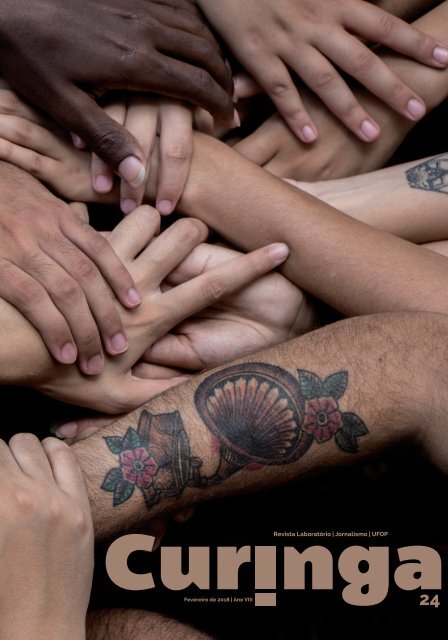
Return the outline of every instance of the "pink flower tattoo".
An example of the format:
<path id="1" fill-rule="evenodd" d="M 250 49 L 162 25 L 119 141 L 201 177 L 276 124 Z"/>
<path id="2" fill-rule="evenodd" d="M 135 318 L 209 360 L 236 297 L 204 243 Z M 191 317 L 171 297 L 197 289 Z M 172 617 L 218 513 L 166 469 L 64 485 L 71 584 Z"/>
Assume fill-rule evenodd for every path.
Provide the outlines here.
<path id="1" fill-rule="evenodd" d="M 153 482 L 154 476 L 157 472 L 158 467 L 154 459 L 145 448 L 141 447 L 134 450 L 129 450 L 125 451 L 120 454 L 120 463 L 123 479 L 141 488 L 148 488 Z"/>
<path id="2" fill-rule="evenodd" d="M 305 415 L 303 428 L 307 433 L 311 434 L 318 443 L 322 443 L 331 439 L 333 435 L 341 429 L 343 423 L 342 416 L 337 403 L 334 398 L 326 397 L 306 400 L 305 409 Z"/>

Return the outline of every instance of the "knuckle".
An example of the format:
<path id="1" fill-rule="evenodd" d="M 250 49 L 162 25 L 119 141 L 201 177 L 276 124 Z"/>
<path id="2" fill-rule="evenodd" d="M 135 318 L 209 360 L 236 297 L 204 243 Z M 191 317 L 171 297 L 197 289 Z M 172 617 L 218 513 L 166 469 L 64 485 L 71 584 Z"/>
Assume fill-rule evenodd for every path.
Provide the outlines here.
<path id="1" fill-rule="evenodd" d="M 365 49 L 356 56 L 353 61 L 351 73 L 354 75 L 365 75 L 371 72 L 375 64 L 376 60 L 376 56 L 371 52 L 367 49 Z"/>
<path id="2" fill-rule="evenodd" d="M 334 88 L 336 84 L 336 74 L 330 70 L 326 70 L 316 74 L 313 84 L 313 88 L 317 91 L 330 90 Z"/>
<path id="3" fill-rule="evenodd" d="M 28 520 L 34 517 L 34 516 L 39 510 L 38 502 L 36 497 L 27 486 L 21 483 L 16 483 L 9 488 L 8 497 L 8 502 L 10 510 L 16 519 L 21 520 Z"/>
<path id="4" fill-rule="evenodd" d="M 89 354 L 93 355 L 97 353 L 101 350 L 100 347 L 101 344 L 98 332 L 96 328 L 92 326 L 92 328 L 85 330 L 82 335 L 79 336 L 76 341 L 79 348 L 84 354 Z"/>
<path id="5" fill-rule="evenodd" d="M 91 520 L 86 512 L 79 504 L 71 505 L 70 514 L 70 524 L 73 531 L 77 536 L 84 536 L 90 532 L 91 528 Z"/>
<path id="6" fill-rule="evenodd" d="M 202 294 L 204 299 L 208 304 L 212 304 L 219 301 L 226 293 L 226 286 L 225 282 L 221 278 L 217 276 L 213 276 L 208 279 L 204 283 L 202 287 Z"/>
<path id="7" fill-rule="evenodd" d="M 293 89 L 291 83 L 286 80 L 282 80 L 273 80 L 270 84 L 269 89 L 269 93 L 275 98 L 280 99 L 290 94 Z"/>
<path id="8" fill-rule="evenodd" d="M 204 224 L 197 220 L 190 218 L 178 220 L 175 224 L 176 231 L 179 235 L 183 243 L 193 243 L 198 242 L 203 239 L 206 232 L 206 228 Z"/>
<path id="9" fill-rule="evenodd" d="M 181 143 L 177 143 L 169 146 L 164 154 L 166 160 L 171 163 L 181 165 L 185 163 L 189 160 L 190 156 L 189 150 L 187 146 Z"/>
<path id="10" fill-rule="evenodd" d="M 196 90 L 202 93 L 208 93 L 212 90 L 213 81 L 209 73 L 203 69 L 198 69 L 193 76 L 194 80 L 194 84 L 196 85 Z"/>
<path id="11" fill-rule="evenodd" d="M 0 138 L 0 157 L 4 160 L 8 160 L 12 157 L 13 149 L 13 144 L 10 142 L 2 138 L 1 140 Z"/>
<path id="12" fill-rule="evenodd" d="M 32 279 L 27 279 L 22 280 L 24 281 L 20 283 L 20 298 L 22 305 L 21 305 L 24 310 L 28 310 L 33 307 L 34 307 L 40 303 L 42 296 L 42 290 L 40 286 Z"/>
<path id="13" fill-rule="evenodd" d="M 379 27 L 382 34 L 383 39 L 387 41 L 394 35 L 396 28 L 397 24 L 397 20 L 393 15 L 383 11 L 379 18 Z"/>
<path id="14" fill-rule="evenodd" d="M 72 266 L 74 275 L 79 281 L 84 282 L 89 281 L 95 278 L 99 275 L 99 271 L 93 262 L 86 257 L 82 256 L 75 259 Z"/>
<path id="15" fill-rule="evenodd" d="M 73 278 L 69 277 L 61 277 L 58 281 L 54 293 L 58 301 L 74 300 L 78 301 L 81 295 L 81 290 L 77 282 Z"/>
<path id="16" fill-rule="evenodd" d="M 0 91 L 0 113 L 7 115 L 12 115 L 16 114 L 20 107 L 20 102 L 18 98 L 14 92 L 5 89 Z"/>
<path id="17" fill-rule="evenodd" d="M 97 126 L 91 137 L 91 146 L 99 155 L 107 158 L 116 156 L 120 152 L 123 157 L 122 151 L 127 142 L 125 132 L 117 125 L 116 127 L 112 122 L 110 125 L 103 123 Z"/>
<path id="18" fill-rule="evenodd" d="M 404 86 L 399 82 L 395 82 L 390 90 L 388 91 L 387 96 L 388 101 L 395 104 L 398 103 L 402 103 L 404 100 L 406 91 Z"/>

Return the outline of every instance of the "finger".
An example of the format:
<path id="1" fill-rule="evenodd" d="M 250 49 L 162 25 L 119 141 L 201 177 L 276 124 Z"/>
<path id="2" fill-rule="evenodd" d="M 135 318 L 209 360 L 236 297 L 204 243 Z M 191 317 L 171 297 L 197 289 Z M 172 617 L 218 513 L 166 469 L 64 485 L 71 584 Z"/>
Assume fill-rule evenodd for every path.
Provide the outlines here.
<path id="1" fill-rule="evenodd" d="M 72 87 L 59 87 L 54 90 L 54 99 L 59 101 L 58 108 L 54 115 L 57 115 L 60 122 L 66 129 L 74 132 L 81 137 L 92 150 L 110 167 L 120 175 L 120 177 L 134 186 L 139 186 L 145 182 L 146 172 L 143 153 L 134 137 L 105 113 L 103 109 L 86 93 L 80 89 Z"/>
<path id="2" fill-rule="evenodd" d="M 27 475 L 37 480 L 52 479 L 53 477 L 50 465 L 44 450 L 39 440 L 34 434 L 28 433 L 22 433 L 14 435 L 10 440 L 9 445 L 10 449 L 21 470 Z"/>
<path id="3" fill-rule="evenodd" d="M 278 119 L 270 118 L 261 125 L 255 132 L 236 144 L 233 149 L 259 166 L 263 166 L 271 160 L 279 151 L 281 144 L 280 133 L 284 123 Z"/>
<path id="4" fill-rule="evenodd" d="M 194 112 L 194 128 L 199 131 L 207 135 L 213 135 L 214 129 L 214 121 L 213 116 L 203 109 L 196 108 Z"/>
<path id="5" fill-rule="evenodd" d="M 83 203 L 77 202 L 73 202 L 68 204 L 69 205 L 74 214 L 78 217 L 78 219 L 85 223 L 89 224 L 89 212 L 87 206 Z"/>
<path id="6" fill-rule="evenodd" d="M 61 235 L 49 248 L 48 253 L 40 252 L 29 252 L 21 261 L 21 268 L 44 287 L 56 307 L 66 320 L 78 349 L 79 365 L 83 372 L 89 375 L 96 375 L 102 370 L 104 363 L 99 329 L 100 323 L 96 323 L 86 297 L 87 291 L 91 287 L 89 280 L 93 275 L 91 263 L 87 265 L 85 257 L 78 250 Z M 104 305 L 104 295 L 100 287 L 98 295 Z M 109 298 L 111 294 L 106 291 Z M 94 300 L 94 305 L 99 302 Z"/>
<path id="7" fill-rule="evenodd" d="M 77 344 L 80 358 L 80 366 L 84 372 L 93 375 L 103 369 L 100 336 L 108 353 L 113 356 L 124 353 L 128 347 L 128 342 L 120 315 L 112 295 L 95 263 L 86 254 L 86 250 L 80 251 L 77 247 L 62 236 L 55 250 L 52 244 L 47 249 L 47 253 L 61 268 L 59 273 L 49 265 L 37 263 L 34 273 L 41 283 L 46 287 L 58 307 L 68 320 Z M 108 244 L 107 240 L 100 236 L 102 241 Z M 77 238 L 79 245 L 83 244 Z"/>
<path id="8" fill-rule="evenodd" d="M 109 236 L 109 243 L 117 255 L 126 263 L 134 259 L 149 243 L 160 231 L 160 215 L 154 208 L 147 205 L 143 205 L 134 211 L 117 225 Z"/>
<path id="9" fill-rule="evenodd" d="M 72 132 L 70 134 L 73 144 L 77 149 L 81 150 L 85 149 L 87 145 L 86 144 L 80 137 Z"/>
<path id="10" fill-rule="evenodd" d="M 90 513 L 90 508 L 84 479 L 78 462 L 74 453 L 67 444 L 56 438 L 49 437 L 43 440 L 42 446 L 46 454 L 52 470 L 53 476 L 60 489 L 69 495 L 81 501 Z"/>
<path id="11" fill-rule="evenodd" d="M 380 134 L 380 127 L 362 107 L 339 73 L 326 58 L 312 47 L 305 47 L 293 58 L 288 58 L 288 62 L 295 70 L 314 93 L 320 97 L 323 102 L 345 125 L 351 131 L 365 142 L 374 141 Z"/>
<path id="12" fill-rule="evenodd" d="M 47 157 L 27 148 L 22 147 L 10 141 L 0 138 L 0 159 L 13 165 L 29 173 L 36 178 L 44 182 L 48 182 L 48 176 L 55 174 L 58 167 L 58 162 L 51 158 Z"/>
<path id="13" fill-rule="evenodd" d="M 160 109 L 160 118 L 159 173 L 156 206 L 161 215 L 170 215 L 175 209 L 183 193 L 189 174 L 193 152 L 193 116 L 191 108 L 174 102 L 164 102 Z"/>
<path id="14" fill-rule="evenodd" d="M 171 286 L 175 286 L 183 283 L 219 265 L 243 255 L 235 250 L 206 243 L 202 243 L 193 249 L 189 255 L 170 273 L 165 282 Z"/>
<path id="15" fill-rule="evenodd" d="M 51 131 L 33 122 L 14 115 L 0 117 L 0 137 L 11 142 L 38 153 L 53 159 L 58 160 L 65 151 L 66 147 L 65 143 L 54 135 Z"/>
<path id="16" fill-rule="evenodd" d="M 72 333 L 66 320 L 62 314 L 57 308 L 42 285 L 33 278 L 16 266 L 0 258 L 0 296 L 18 309 L 37 330 L 53 357 L 62 364 L 73 364 L 77 358 L 77 350 Z"/>
<path id="17" fill-rule="evenodd" d="M 206 368 L 206 364 L 201 359 L 187 335 L 182 335 L 182 324 L 179 329 L 180 335 L 174 333 L 168 333 L 155 343 L 146 351 L 142 357 L 143 360 L 148 360 L 153 363 L 166 367 L 179 367 L 186 370 L 193 371 L 200 371 Z"/>
<path id="18" fill-rule="evenodd" d="M 76 441 L 88 437 L 99 430 L 109 425 L 121 416 L 115 416 L 103 415 L 101 416 L 94 416 L 86 418 L 82 418 L 72 422 L 65 423 L 50 430 L 59 438 L 62 439 L 68 439 Z"/>
<path id="19" fill-rule="evenodd" d="M 187 61 L 201 69 L 205 70 L 216 84 L 230 93 L 233 88 L 232 75 L 226 65 L 223 57 L 213 43 L 207 38 L 199 36 L 192 37 L 191 34 L 183 30 L 176 29 L 176 34 L 168 38 L 164 47 L 164 53 L 172 54 L 178 59 Z M 174 46 L 170 50 L 170 43 L 175 43 Z"/>
<path id="20" fill-rule="evenodd" d="M 44 127 L 51 128 L 54 124 L 44 113 L 39 111 L 20 98 L 15 92 L 8 88 L 5 87 L 0 89 L 0 113 L 6 115 L 16 116 L 20 117 Z"/>
<path id="21" fill-rule="evenodd" d="M 351 32 L 363 37 L 372 42 L 384 45 L 397 52 L 430 66 L 445 68 L 448 64 L 448 49 L 446 44 L 421 31 L 390 13 L 372 5 L 356 2 L 356 12 L 348 10 L 344 15 L 344 26 Z"/>
<path id="22" fill-rule="evenodd" d="M 259 84 L 250 76 L 246 74 L 242 73 L 238 74 L 234 77 L 234 96 L 237 100 L 250 98 L 258 95 L 263 92 L 263 91 Z"/>
<path id="23" fill-rule="evenodd" d="M 126 128 L 139 142 L 146 160 L 147 172 L 147 178 L 149 175 L 151 154 L 155 144 L 157 135 L 159 107 L 159 102 L 145 97 L 132 98 L 128 106 L 125 123 Z M 127 215 L 137 208 L 142 202 L 145 194 L 146 182 L 139 187 L 135 188 L 126 182 L 122 182 L 121 189 L 121 210 Z"/>
<path id="24" fill-rule="evenodd" d="M 94 190 L 98 193 L 108 193 L 112 190 L 114 181 L 114 174 L 105 162 L 98 157 L 95 153 L 93 153 L 91 167 L 92 183 Z M 104 107 L 104 111 L 109 117 L 120 125 L 124 125 L 126 114 L 126 106 L 124 100 L 119 102 L 115 102 Z"/>
<path id="25" fill-rule="evenodd" d="M 142 357 L 142 361 L 133 367 L 132 372 L 135 377 L 143 379 L 166 380 L 181 377 L 185 377 L 185 373 L 182 369 L 157 365 L 150 362 L 144 362 L 144 357 Z"/>
<path id="26" fill-rule="evenodd" d="M 414 92 L 394 74 L 390 68 L 373 52 L 351 35 L 344 33 L 344 41 L 333 32 L 325 41 L 325 46 L 321 48 L 322 53 L 396 111 L 412 121 L 416 121 L 422 118 L 426 112 L 426 106 L 415 92 Z"/>
<path id="27" fill-rule="evenodd" d="M 205 68 L 199 67 L 163 55 L 157 58 L 157 64 L 159 68 L 159 79 L 153 90 L 158 93 L 170 97 L 187 101 L 208 111 L 218 120 L 224 124 L 229 125 L 234 125 L 234 107 L 232 96 L 215 81 Z"/>
<path id="28" fill-rule="evenodd" d="M 285 244 L 277 243 L 263 248 L 219 266 L 189 281 L 170 290 L 163 294 L 163 306 L 167 305 L 167 322 L 172 326 L 179 324 L 182 320 L 232 294 L 247 286 L 260 277 L 283 263 L 289 255 L 289 248 Z"/>
<path id="29" fill-rule="evenodd" d="M 67 238 L 83 252 L 90 260 L 79 265 L 79 277 L 84 281 L 91 277 L 99 286 L 100 274 L 104 277 L 119 300 L 126 307 L 132 309 L 138 306 L 141 302 L 141 297 L 134 280 L 120 258 L 114 250 L 109 241 L 105 238 L 90 225 L 78 219 L 67 216 L 61 223 L 61 228 Z"/>
<path id="30" fill-rule="evenodd" d="M 0 439 L 0 475 L 4 473 L 4 477 L 11 479 L 13 474 L 21 474 L 21 470 L 9 447 L 4 440 Z"/>
<path id="31" fill-rule="evenodd" d="M 205 240 L 208 234 L 208 229 L 204 223 L 195 219 L 186 218 L 177 221 L 151 243 L 134 262 L 135 278 L 140 282 L 149 282 L 159 285 L 165 278 L 188 254 L 196 246 Z"/>
<path id="32" fill-rule="evenodd" d="M 283 62 L 278 58 L 271 58 L 265 57 L 261 59 L 257 59 L 249 70 L 265 91 L 269 96 L 293 132 L 302 142 L 307 143 L 315 141 L 317 137 L 317 130 L 301 99 L 298 91 L 294 83 L 289 71 Z"/>

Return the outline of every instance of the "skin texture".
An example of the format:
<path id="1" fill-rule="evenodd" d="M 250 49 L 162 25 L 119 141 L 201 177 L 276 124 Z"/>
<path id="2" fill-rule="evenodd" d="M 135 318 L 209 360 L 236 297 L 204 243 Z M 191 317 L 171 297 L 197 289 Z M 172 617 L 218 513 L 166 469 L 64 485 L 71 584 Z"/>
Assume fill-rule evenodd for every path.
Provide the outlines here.
<path id="1" fill-rule="evenodd" d="M 288 248 L 284 245 L 272 245 L 246 256 L 236 255 L 233 259 L 196 272 L 194 277 L 169 288 L 161 286 L 167 275 L 182 262 L 197 245 L 203 242 L 208 231 L 203 223 L 193 220 L 180 220 L 156 238 L 161 218 L 151 207 L 143 207 L 126 218 L 110 236 L 110 243 L 132 271 L 142 290 L 143 300 L 136 314 L 124 312 L 122 316 L 130 341 L 130 349 L 118 359 L 106 358 L 104 370 L 93 387 L 88 384 L 89 379 L 80 374 L 76 366 L 55 366 L 34 330 L 14 309 L 2 301 L 3 332 L 2 357 L 5 374 L 4 383 L 15 380 L 16 384 L 29 385 L 49 395 L 72 403 L 115 414 L 133 409 L 145 400 L 184 379 L 158 371 L 149 378 L 135 375 L 134 366 L 149 347 L 186 318 L 238 291 L 277 266 L 287 258 Z"/>
<path id="2" fill-rule="evenodd" d="M 0 243 L 0 295 L 19 309 L 41 333 L 52 355 L 61 363 L 72 363 L 77 360 L 82 371 L 87 374 L 98 374 L 103 366 L 103 345 L 108 354 L 117 355 L 127 349 L 127 340 L 114 298 L 107 282 L 125 306 L 132 308 L 139 304 L 140 298 L 132 278 L 106 240 L 69 206 L 54 196 L 28 174 L 6 163 L 0 163 L 0 187 L 2 195 L 0 209 L 1 238 Z"/>
<path id="3" fill-rule="evenodd" d="M 211 640 L 211 637 L 186 625 L 152 612 L 127 609 L 115 609 L 113 610 L 100 610 L 89 613 L 87 619 L 87 640 L 183 640 L 187 638 L 191 640 Z"/>
<path id="4" fill-rule="evenodd" d="M 3 493 L 1 504 L 0 532 L 1 566 L 0 587 L 1 640 L 21 640 L 28 638 L 55 640 L 65 637 L 81 640 L 85 639 L 85 620 L 90 594 L 93 570 L 93 528 L 89 504 L 83 478 L 75 457 L 68 446 L 52 437 L 42 443 L 32 434 L 18 434 L 11 439 L 8 445 L 0 440 L 0 470 Z"/>
<path id="5" fill-rule="evenodd" d="M 149 99 L 143 96 L 128 96 L 120 101 L 116 101 L 105 107 L 106 113 L 130 132 L 139 142 L 147 160 L 147 177 L 151 171 L 150 158 L 156 142 L 158 133 L 160 139 L 156 206 L 161 214 L 167 215 L 173 212 L 181 196 L 187 180 L 191 162 L 193 147 L 193 113 L 189 104 L 167 99 Z M 92 160 L 92 184 L 97 193 L 108 193 L 113 189 L 114 174 L 102 160 L 93 153 Z M 136 189 L 122 180 L 120 192 L 120 202 L 123 213 L 128 214 L 144 201 L 145 183 Z"/>
<path id="6" fill-rule="evenodd" d="M 302 142 L 309 143 L 316 139 L 317 131 L 290 74 L 291 70 L 318 96 L 345 126 L 363 141 L 373 141 L 379 136 L 380 129 L 370 113 L 360 105 L 333 65 L 346 72 L 401 115 L 414 121 L 418 120 L 425 114 L 425 106 L 417 94 L 408 87 L 370 50 L 355 36 L 384 45 L 427 64 L 441 68 L 448 64 L 448 52 L 442 42 L 418 32 L 410 26 L 376 7 L 360 0 L 279 0 L 274 4 L 268 0 L 249 0 L 242 5 L 238 0 L 227 0 L 217 3 L 213 0 L 199 0 L 199 4 L 239 61 L 270 97 L 292 131 Z"/>
<path id="7" fill-rule="evenodd" d="M 62 3 L 56 0 L 40 0 L 36 2 L 3 0 L 2 10 L 0 70 L 16 90 L 53 117 L 60 125 L 75 133 L 131 185 L 138 186 L 144 181 L 145 156 L 134 137 L 110 118 L 96 104 L 87 91 L 102 94 L 108 90 L 124 89 L 153 92 L 187 100 L 199 105 L 221 118 L 231 121 L 233 112 L 230 74 L 221 56 L 218 45 L 192 0 L 165 0 L 161 2 L 150 0 L 76 0 Z"/>
<path id="8" fill-rule="evenodd" d="M 73 446 L 87 480 L 97 536 L 101 537 L 115 534 L 125 527 L 142 523 L 147 519 L 211 498 L 270 487 L 289 481 L 303 474 L 360 460 L 398 442 L 413 440 L 421 444 L 436 463 L 445 469 L 446 434 L 444 428 L 444 387 L 446 383 L 446 316 L 426 314 L 390 314 L 344 321 L 236 363 L 233 369 L 218 370 L 222 379 L 230 384 L 235 375 L 261 375 L 259 370 L 270 371 L 273 388 L 285 388 L 283 380 L 298 380 L 298 368 L 326 381 L 331 374 L 344 372 L 344 385 L 324 391 L 334 402 L 325 404 L 325 414 L 341 412 L 344 425 L 349 412 L 356 427 L 358 454 L 336 445 L 335 436 L 328 438 L 310 434 L 314 426 L 307 408 L 291 425 L 292 433 L 306 432 L 310 437 L 303 435 L 299 449 L 292 448 L 286 457 L 275 457 L 276 448 L 266 448 L 273 454 L 248 452 L 247 429 L 258 433 L 252 413 L 248 412 L 245 419 L 213 423 L 203 404 L 218 372 L 208 372 L 180 387 L 168 391 L 110 427 Z M 161 450 L 171 446 L 166 429 L 171 424 L 183 443 L 180 454 L 185 471 L 186 485 L 166 493 L 158 491 L 160 469 L 166 469 L 164 488 L 169 488 L 170 473 L 177 474 L 173 462 L 162 468 Z M 222 456 L 230 441 L 240 452 L 229 467 Z M 129 466 L 137 458 L 142 460 L 144 475 L 135 474 Z M 286 382 L 298 404 L 302 391 L 298 391 L 297 383 Z M 118 487 L 118 470 L 126 476 L 126 486 Z M 319 397 L 323 389 L 310 390 L 308 397 Z M 150 451 L 155 463 L 151 462 L 138 448 Z M 263 421 L 267 434 L 271 428 L 271 417 Z M 224 440 L 223 424 L 232 431 Z M 248 399 L 244 393 L 239 397 L 244 404 Z M 333 414 L 332 421 L 336 425 L 340 420 Z M 257 393 L 266 394 L 262 385 Z M 131 434 L 137 432 L 139 441 Z"/>
<path id="9" fill-rule="evenodd" d="M 416 161 L 370 173 L 342 179 L 308 183 L 291 181 L 291 183 L 352 217 L 389 233 L 419 244 L 423 244 L 446 240 L 448 236 L 448 227 L 446 215 L 447 192 L 445 185 L 445 168 L 448 157 L 447 153 L 437 156 Z"/>
<path id="10" fill-rule="evenodd" d="M 318 140 L 311 146 L 301 143 L 291 132 L 280 116 L 275 115 L 270 118 L 254 133 L 236 145 L 238 151 L 270 172 L 284 178 L 309 181 L 336 179 L 379 169 L 387 162 L 415 124 L 400 117 L 379 100 L 362 89 L 355 87 L 354 91 L 358 100 L 387 134 L 367 146 L 355 137 L 348 134 L 346 128 L 305 87 L 302 91 L 302 98 L 313 117 L 321 134 Z M 432 110 L 447 97 L 447 72 L 430 69 L 403 57 L 386 52 L 378 52 L 381 58 L 399 78 L 420 95 L 424 96 L 428 110 Z M 441 40 L 448 39 L 448 2 L 443 3 L 415 22 L 415 26 Z M 243 91 L 251 93 L 257 90 L 252 83 L 243 82 Z"/>

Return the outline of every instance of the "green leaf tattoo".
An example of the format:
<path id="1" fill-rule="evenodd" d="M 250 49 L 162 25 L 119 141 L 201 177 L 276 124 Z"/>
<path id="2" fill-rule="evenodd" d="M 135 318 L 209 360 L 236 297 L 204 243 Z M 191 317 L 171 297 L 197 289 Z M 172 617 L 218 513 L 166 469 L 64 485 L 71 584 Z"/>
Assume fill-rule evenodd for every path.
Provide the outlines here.
<path id="1" fill-rule="evenodd" d="M 209 475 L 202 474 L 203 462 L 201 458 L 191 456 L 189 439 L 179 412 L 155 415 L 145 410 L 141 412 L 137 429 L 129 427 L 123 437 L 115 436 L 105 438 L 109 451 L 118 458 L 118 465 L 108 471 L 102 484 L 102 490 L 113 493 L 113 506 L 121 505 L 140 492 L 149 508 L 166 498 L 179 499 L 187 487 L 204 488 L 221 483 L 241 469 L 255 473 L 265 466 L 286 465 L 300 460 L 314 444 L 320 445 L 332 440 L 344 453 L 355 454 L 359 448 L 359 439 L 369 433 L 367 426 L 356 413 L 341 411 L 340 403 L 348 387 L 349 376 L 347 371 L 338 371 L 322 379 L 313 372 L 298 369 L 296 377 L 283 368 L 261 363 L 249 363 L 225 368 L 206 377 L 196 390 L 195 405 L 198 414 L 214 439 L 218 460 L 216 470 Z"/>

